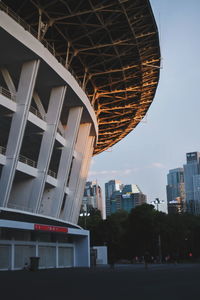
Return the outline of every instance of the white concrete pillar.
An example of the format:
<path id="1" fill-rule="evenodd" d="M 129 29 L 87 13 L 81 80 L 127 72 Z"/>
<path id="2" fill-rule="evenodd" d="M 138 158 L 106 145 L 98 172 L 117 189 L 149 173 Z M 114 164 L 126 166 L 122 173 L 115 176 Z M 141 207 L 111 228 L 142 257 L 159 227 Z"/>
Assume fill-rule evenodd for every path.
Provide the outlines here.
<path id="1" fill-rule="evenodd" d="M 75 145 L 76 140 L 77 136 L 83 109 L 82 107 L 75 107 L 70 109 L 67 124 L 65 131 L 65 137 L 66 143 L 62 150 L 59 165 L 57 177 L 57 186 L 54 190 L 52 208 L 51 215 L 57 217 L 59 216 L 59 214 L 63 199 L 66 185 L 69 173 L 71 163 L 73 156 Z"/>
<path id="2" fill-rule="evenodd" d="M 87 230 L 84 231 L 88 234 L 87 235 L 78 237 L 76 237 L 74 241 L 75 249 L 75 259 L 76 263 L 75 266 L 78 267 L 90 267 L 90 245 L 89 241 L 90 241 L 89 235 L 89 231 L 85 231 Z"/>
<path id="3" fill-rule="evenodd" d="M 74 203 L 73 209 L 71 213 L 71 220 L 73 223 L 77 223 L 78 221 L 79 216 L 80 212 L 80 209 L 82 202 L 84 191 L 86 181 L 88 173 L 90 163 L 94 148 L 94 144 L 95 138 L 94 136 L 90 136 L 88 139 L 87 149 L 84 160 L 83 161 L 80 173 L 79 178 L 77 185 L 76 191 L 74 196 L 74 200 L 75 204 Z"/>
<path id="4" fill-rule="evenodd" d="M 60 213 L 60 217 L 65 220 L 70 220 L 71 218 L 71 213 L 74 203 L 74 197 L 76 190 L 78 182 L 80 172 L 87 148 L 88 138 L 90 133 L 91 125 L 90 123 L 85 123 L 80 125 L 78 136 L 75 148 L 75 151 L 74 158 L 71 171 L 69 182 L 69 195 L 67 195 L 67 199 L 65 205 L 63 209 Z"/>
<path id="5" fill-rule="evenodd" d="M 0 192 L 0 206 L 6 206 L 8 202 L 16 169 L 19 155 L 26 125 L 33 93 L 39 66 L 39 60 L 23 63 L 18 88 L 16 96 L 17 109 L 13 116 L 7 145 L 6 154 L 6 165 L 3 167 L 2 172 L 0 184 L 1 187 Z"/>
<path id="6" fill-rule="evenodd" d="M 58 245 L 59 245 L 57 240 L 56 242 L 56 268 L 59 268 L 59 249 Z"/>
<path id="7" fill-rule="evenodd" d="M 31 211 L 38 212 L 40 205 L 45 185 L 47 175 L 52 154 L 57 131 L 57 129 L 66 92 L 66 86 L 61 86 L 52 89 L 47 113 L 46 117 L 47 127 L 46 131 L 44 132 L 41 144 L 40 150 L 37 167 L 38 171 L 38 176 L 34 180 L 30 197 L 28 207 Z"/>
<path id="8" fill-rule="evenodd" d="M 14 264 L 15 262 L 15 242 L 14 238 L 12 238 L 11 243 L 11 255 L 10 253 L 11 257 L 11 266 L 10 264 L 11 270 L 14 270 L 15 266 Z"/>
<path id="9" fill-rule="evenodd" d="M 39 254 L 39 242 L 40 241 L 36 240 L 35 247 L 35 254 L 38 258 Z"/>

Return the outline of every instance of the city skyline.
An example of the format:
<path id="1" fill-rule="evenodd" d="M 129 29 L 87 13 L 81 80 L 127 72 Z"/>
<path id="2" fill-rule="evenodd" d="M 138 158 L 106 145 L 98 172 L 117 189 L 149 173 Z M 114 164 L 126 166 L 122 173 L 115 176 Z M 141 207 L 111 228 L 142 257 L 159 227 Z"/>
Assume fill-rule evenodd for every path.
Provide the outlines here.
<path id="1" fill-rule="evenodd" d="M 189 1 L 164 1 L 150 0 L 159 31 L 162 60 L 162 66 L 158 88 L 153 102 L 149 110 L 147 115 L 139 125 L 125 138 L 111 149 L 93 158 L 88 180 L 92 180 L 96 179 L 103 189 L 106 181 L 113 179 L 121 180 L 125 183 L 129 183 L 138 184 L 146 195 L 149 203 L 156 198 L 162 199 L 166 202 L 160 206 L 160 210 L 166 211 L 167 204 L 166 193 L 167 174 L 170 169 L 181 167 L 186 162 L 185 155 L 188 152 L 200 151 L 200 142 L 198 138 L 198 127 L 200 123 L 198 113 L 200 109 L 200 104 L 198 101 L 198 81 L 200 64 L 198 54 L 200 50 L 200 42 L 197 38 L 200 24 L 200 4 L 198 0 Z"/>

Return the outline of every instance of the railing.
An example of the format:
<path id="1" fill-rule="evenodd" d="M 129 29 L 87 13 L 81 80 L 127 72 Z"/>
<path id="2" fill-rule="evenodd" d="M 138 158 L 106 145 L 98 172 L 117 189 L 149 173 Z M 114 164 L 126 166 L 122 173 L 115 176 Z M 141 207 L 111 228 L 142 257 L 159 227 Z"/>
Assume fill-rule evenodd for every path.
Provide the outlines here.
<path id="1" fill-rule="evenodd" d="M 56 178 L 56 173 L 54 171 L 48 170 L 48 175 L 54 178 Z"/>
<path id="2" fill-rule="evenodd" d="M 26 164 L 31 166 L 35 168 L 36 168 L 36 162 L 22 155 L 19 155 L 19 161 Z M 0 146 L 0 154 L 5 155 L 6 153 L 6 148 L 2 146 Z"/>
<path id="3" fill-rule="evenodd" d="M 6 153 L 6 148 L 2 146 L 0 146 L 0 154 L 5 155 Z"/>
<path id="4" fill-rule="evenodd" d="M 36 168 L 37 165 L 36 162 L 22 155 L 19 155 L 19 161 L 32 167 Z M 54 178 L 57 178 L 57 176 L 56 172 L 52 171 L 53 170 L 48 170 L 48 175 Z M 6 148 L 2 146 L 0 146 L 0 154 L 5 155 L 6 153 Z"/>
<path id="5" fill-rule="evenodd" d="M 30 33 L 44 45 L 54 56 L 58 61 L 59 62 L 66 68 L 66 63 L 64 59 L 59 55 L 57 55 L 55 50 L 53 46 L 46 40 L 44 39 L 40 40 L 38 37 L 38 33 L 27 23 L 21 18 L 11 9 L 7 6 L 1 1 L 0 2 L 0 9 L 10 16 L 12 18 L 26 30 Z M 69 67 L 68 68 L 69 72 L 71 73 L 78 83 L 82 89 L 83 89 L 81 80 L 79 79 L 73 70 Z"/>
<path id="6" fill-rule="evenodd" d="M 1 86 L 0 87 L 0 94 L 1 94 L 10 99 L 14 101 L 16 101 L 16 94 L 13 93 L 6 89 Z M 42 116 L 40 112 L 32 106 L 30 106 L 30 111 L 35 115 L 41 119 L 44 120 L 47 118 L 44 116 Z"/>
<path id="7" fill-rule="evenodd" d="M 19 161 L 32 167 L 36 168 L 36 162 L 22 155 L 19 155 Z"/>
<path id="8" fill-rule="evenodd" d="M 32 106 L 30 106 L 30 110 L 29 108 L 30 112 L 31 112 L 39 118 L 43 120 L 47 119 L 46 118 L 45 116 L 42 116 L 40 112 Z"/>
<path id="9" fill-rule="evenodd" d="M 16 95 L 8 90 L 4 88 L 1 86 L 0 87 L 0 94 L 1 94 L 10 99 L 14 101 L 16 101 Z"/>
<path id="10" fill-rule="evenodd" d="M 10 99 L 14 101 L 16 101 L 16 95 L 8 90 L 6 89 L 1 86 L 0 87 L 0 94 L 1 94 Z M 41 119 L 44 120 L 46 119 L 46 117 L 41 115 L 41 113 L 36 109 L 32 106 L 30 106 L 30 111 L 35 115 Z"/>
<path id="11" fill-rule="evenodd" d="M 37 38 L 37 32 L 28 24 L 22 19 L 11 9 L 7 6 L 1 1 L 0 2 L 0 9 L 6 13 L 11 17 L 18 23 L 24 27 L 24 29 L 28 31 Z"/>

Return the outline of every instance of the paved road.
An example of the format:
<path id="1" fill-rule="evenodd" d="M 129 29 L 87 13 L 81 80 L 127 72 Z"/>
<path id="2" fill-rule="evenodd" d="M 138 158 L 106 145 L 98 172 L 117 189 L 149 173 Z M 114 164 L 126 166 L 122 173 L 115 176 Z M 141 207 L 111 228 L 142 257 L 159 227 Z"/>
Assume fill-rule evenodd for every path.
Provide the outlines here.
<path id="1" fill-rule="evenodd" d="M 25 271 L 15 271 L 11 272 L 5 271 L 0 272 L 0 291 L 2 300 L 20 299 L 35 300 L 49 300 L 53 299 L 58 300 L 62 299 L 71 300 L 135 300 L 200 300 L 200 264 L 179 264 L 175 265 L 150 265 L 146 271 L 143 265 L 116 265 L 114 269 L 107 267 L 100 268 L 100 267 L 85 269 L 86 268 L 40 270 L 35 272 Z"/>

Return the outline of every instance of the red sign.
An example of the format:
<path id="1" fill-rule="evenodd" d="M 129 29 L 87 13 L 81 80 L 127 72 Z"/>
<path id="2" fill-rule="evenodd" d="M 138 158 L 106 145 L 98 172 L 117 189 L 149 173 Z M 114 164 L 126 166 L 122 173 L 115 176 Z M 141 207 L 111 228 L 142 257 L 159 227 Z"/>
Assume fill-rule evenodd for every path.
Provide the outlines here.
<path id="1" fill-rule="evenodd" d="M 64 227 L 63 227 L 48 225 L 34 224 L 34 230 L 48 231 L 53 232 L 57 232 L 66 233 L 68 232 L 68 228 Z"/>

